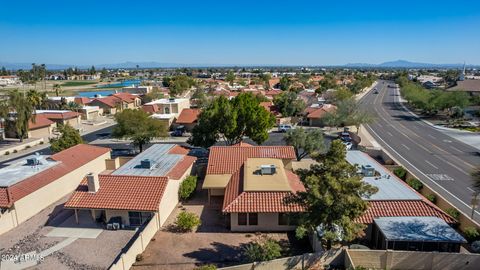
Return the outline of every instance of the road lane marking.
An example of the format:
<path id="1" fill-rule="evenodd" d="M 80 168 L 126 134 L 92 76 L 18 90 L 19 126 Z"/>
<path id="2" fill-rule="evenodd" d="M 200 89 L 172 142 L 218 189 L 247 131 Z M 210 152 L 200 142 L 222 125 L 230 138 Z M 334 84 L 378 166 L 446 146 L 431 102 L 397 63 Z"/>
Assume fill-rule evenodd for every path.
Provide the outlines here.
<path id="1" fill-rule="evenodd" d="M 436 137 L 430 134 L 428 134 L 426 135 L 432 138 L 432 139 L 436 139 Z"/>
<path id="2" fill-rule="evenodd" d="M 439 168 L 427 160 L 425 160 L 425 162 L 436 169 L 440 169 Z"/>
<path id="3" fill-rule="evenodd" d="M 383 125 L 379 123 L 376 124 L 380 127 L 383 127 Z"/>
<path id="4" fill-rule="evenodd" d="M 404 144 L 400 144 L 408 150 L 409 150 L 411 149 Z"/>
<path id="5" fill-rule="evenodd" d="M 439 188 L 462 204 L 467 207 L 467 209 L 471 210 L 471 206 L 453 194 L 438 183 L 424 173 L 406 159 L 382 139 L 374 130 L 369 127 L 368 128 L 372 133 L 390 149 L 408 164 L 426 178 L 428 179 Z M 476 214 L 480 214 L 479 210 L 475 210 Z M 459 209 L 461 212 L 465 214 L 466 213 Z"/>
<path id="6" fill-rule="evenodd" d="M 468 190 L 474 193 L 476 192 L 476 191 L 469 187 L 467 187 Z"/>
<path id="7" fill-rule="evenodd" d="M 453 146 L 451 146 L 449 147 L 456 151 L 462 153 L 463 153 L 463 151 Z"/>
<path id="8" fill-rule="evenodd" d="M 392 133 L 387 131 L 387 134 L 393 137 L 393 134 Z"/>
<path id="9" fill-rule="evenodd" d="M 453 181 L 455 180 L 451 177 L 445 174 L 426 174 L 436 181 Z"/>

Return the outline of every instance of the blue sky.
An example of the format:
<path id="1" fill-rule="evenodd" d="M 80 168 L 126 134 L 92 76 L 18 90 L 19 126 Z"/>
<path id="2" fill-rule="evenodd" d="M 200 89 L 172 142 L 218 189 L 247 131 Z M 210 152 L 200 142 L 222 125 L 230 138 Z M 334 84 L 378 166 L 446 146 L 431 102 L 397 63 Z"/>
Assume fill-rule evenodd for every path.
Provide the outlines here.
<path id="1" fill-rule="evenodd" d="M 459 63 L 465 61 L 472 64 L 480 64 L 480 1 L 301 1 L 252 1 L 248 0 L 236 1 L 107 1 L 6 1 L 1 2 L 0 23 L 0 62 L 27 62 L 82 65 L 116 63 L 127 61 L 153 61 L 165 63 L 196 64 L 283 65 L 326 65 L 365 62 L 374 63 L 400 59 L 433 63 Z"/>

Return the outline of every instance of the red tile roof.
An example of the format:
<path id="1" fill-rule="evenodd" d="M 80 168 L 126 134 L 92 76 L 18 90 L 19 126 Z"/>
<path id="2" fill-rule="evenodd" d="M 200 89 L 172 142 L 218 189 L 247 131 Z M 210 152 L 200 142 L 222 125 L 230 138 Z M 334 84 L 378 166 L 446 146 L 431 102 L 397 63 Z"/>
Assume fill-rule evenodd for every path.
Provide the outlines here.
<path id="1" fill-rule="evenodd" d="M 190 151 L 189 149 L 180 145 L 176 145 L 170 149 L 168 153 L 169 154 L 174 154 L 187 155 Z"/>
<path id="2" fill-rule="evenodd" d="M 369 206 L 367 210 L 364 215 L 357 219 L 356 221 L 360 223 L 368 224 L 373 223 L 373 219 L 379 217 L 413 216 L 433 216 L 438 217 L 444 220 L 448 223 L 457 223 L 454 219 L 447 214 L 431 203 L 427 201 L 423 200 L 396 200 L 394 201 L 369 201 Z"/>
<path id="3" fill-rule="evenodd" d="M 43 114 L 42 114 L 35 115 L 35 119 L 34 117 L 35 122 L 32 121 L 33 118 L 29 120 L 28 127 L 29 130 L 34 130 L 40 128 L 47 127 L 55 123 L 49 119 Z"/>
<path id="4" fill-rule="evenodd" d="M 8 187 L 0 188 L 0 207 L 9 207 L 16 201 L 53 182 L 63 176 L 75 170 L 93 160 L 105 154 L 111 152 L 109 148 L 100 147 L 86 144 L 80 144 L 62 151 L 51 156 L 52 159 L 60 162 L 58 164 L 36 174 Z"/>
<path id="5" fill-rule="evenodd" d="M 198 119 L 199 113 L 200 115 L 200 111 L 201 110 L 197 109 L 186 108 L 182 110 L 176 122 L 176 123 L 183 124 L 188 124 L 195 123 Z"/>
<path id="6" fill-rule="evenodd" d="M 97 101 L 106 105 L 110 107 L 111 108 L 115 108 L 118 103 L 120 103 L 120 99 L 117 98 L 112 96 L 108 96 L 106 97 L 96 98 L 91 101 L 90 103 L 93 103 Z"/>
<path id="7" fill-rule="evenodd" d="M 117 175 L 99 175 L 99 188 L 97 192 L 88 192 L 87 180 L 84 179 L 69 200 L 65 204 L 65 208 L 103 209 L 131 210 L 136 211 L 158 211 L 160 202 L 168 183 L 168 177 L 137 176 Z"/>
<path id="8" fill-rule="evenodd" d="M 65 120 L 75 118 L 79 116 L 80 114 L 81 113 L 70 111 L 66 112 L 62 112 L 56 113 L 52 112 L 36 114 L 38 115 L 42 115 L 51 120 L 53 119 L 56 120 Z"/>
<path id="9" fill-rule="evenodd" d="M 292 192 L 264 191 L 261 192 L 257 191 L 243 191 L 243 165 L 238 171 L 233 174 L 226 188 L 222 210 L 225 213 L 269 213 L 292 212 L 301 212 L 305 210 L 301 205 L 288 203 L 284 202 L 288 197 L 292 195 Z M 305 190 L 298 178 L 292 171 L 287 174 L 293 192 L 296 192 L 300 190 L 304 191 Z"/>
<path id="10" fill-rule="evenodd" d="M 142 110 L 146 112 L 151 114 L 155 113 L 159 111 L 159 109 L 157 105 L 158 104 L 146 104 L 142 106 Z"/>
<path id="11" fill-rule="evenodd" d="M 83 105 L 87 104 L 91 102 L 91 99 L 87 97 L 75 97 L 74 100 L 74 102 L 78 104 Z"/>
<path id="12" fill-rule="evenodd" d="M 120 99 L 125 102 L 130 103 L 134 102 L 138 97 L 138 96 L 129 93 L 121 92 L 120 93 L 116 93 L 111 96 L 113 96 Z"/>
<path id="13" fill-rule="evenodd" d="M 332 112 L 336 110 L 336 106 L 328 104 L 330 106 L 324 105 L 321 107 L 308 113 L 307 118 L 311 118 L 318 119 L 323 117 L 328 113 Z"/>
<path id="14" fill-rule="evenodd" d="M 232 174 L 238 170 L 248 158 L 268 158 L 291 159 L 295 159 L 296 157 L 294 150 L 292 146 L 257 146 L 253 147 L 231 146 L 214 146 L 210 148 L 210 153 L 207 170 L 206 174 Z"/>
<path id="15" fill-rule="evenodd" d="M 196 160 L 198 158 L 191 156 L 185 156 L 182 160 L 175 165 L 168 173 L 166 176 L 170 178 L 170 179 L 179 180 L 193 164 Z"/>

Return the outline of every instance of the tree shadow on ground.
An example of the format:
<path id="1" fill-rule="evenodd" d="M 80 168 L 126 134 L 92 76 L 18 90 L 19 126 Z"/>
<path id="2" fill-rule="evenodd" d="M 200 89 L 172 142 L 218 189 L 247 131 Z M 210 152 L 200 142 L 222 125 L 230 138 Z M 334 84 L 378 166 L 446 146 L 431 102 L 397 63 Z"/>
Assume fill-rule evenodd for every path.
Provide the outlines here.
<path id="1" fill-rule="evenodd" d="M 183 256 L 194 259 L 200 264 L 206 264 L 211 263 L 221 267 L 224 266 L 232 265 L 246 262 L 246 258 L 243 254 L 243 251 L 248 244 L 230 245 L 218 242 L 213 242 L 209 245 L 212 247 L 201 248 L 197 250 L 188 253 L 184 253 Z"/>

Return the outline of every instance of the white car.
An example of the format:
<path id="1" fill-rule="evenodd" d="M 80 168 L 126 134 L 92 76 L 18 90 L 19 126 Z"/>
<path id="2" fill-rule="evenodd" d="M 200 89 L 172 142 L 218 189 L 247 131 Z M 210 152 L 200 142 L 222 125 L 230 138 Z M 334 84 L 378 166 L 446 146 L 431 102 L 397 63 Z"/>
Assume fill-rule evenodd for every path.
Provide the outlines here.
<path id="1" fill-rule="evenodd" d="M 287 132 L 289 130 L 293 129 L 293 126 L 291 125 L 281 124 L 283 125 L 279 125 L 278 130 L 278 132 Z"/>
<path id="2" fill-rule="evenodd" d="M 350 150 L 351 150 L 351 149 L 353 145 L 351 142 L 342 142 L 345 146 L 347 151 Z"/>

